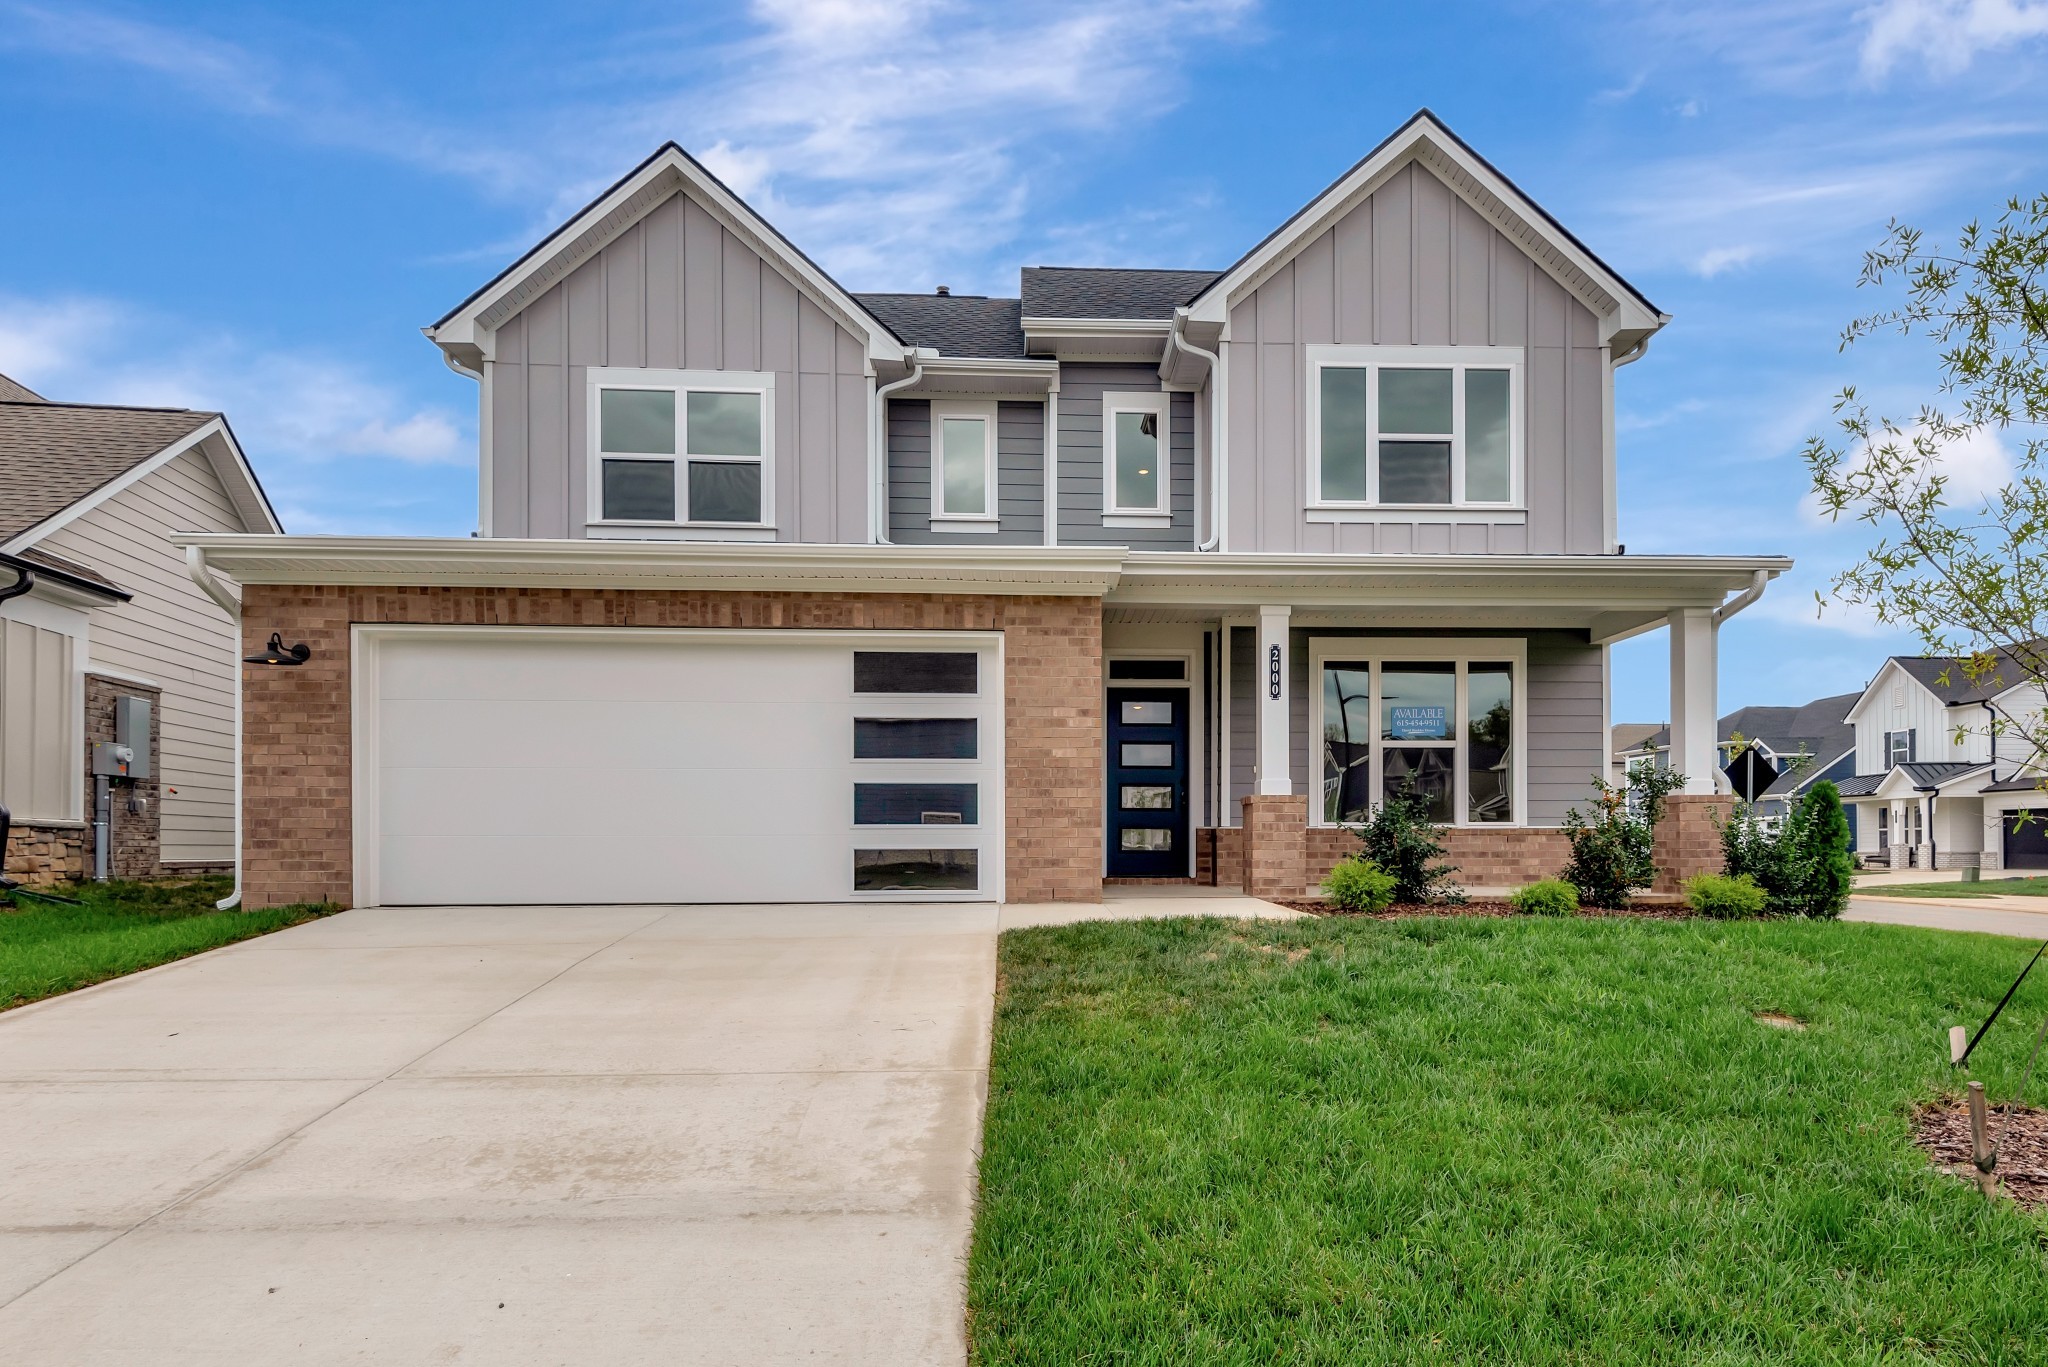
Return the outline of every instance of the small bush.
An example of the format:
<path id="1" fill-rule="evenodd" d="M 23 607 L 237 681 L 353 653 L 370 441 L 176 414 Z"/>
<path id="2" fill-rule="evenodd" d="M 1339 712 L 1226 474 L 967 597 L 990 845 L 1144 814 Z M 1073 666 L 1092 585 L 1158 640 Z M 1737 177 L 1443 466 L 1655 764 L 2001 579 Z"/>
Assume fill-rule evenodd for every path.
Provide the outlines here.
<path id="1" fill-rule="evenodd" d="M 1394 901 L 1410 904 L 1462 904 L 1466 895 L 1449 880 L 1459 869 L 1438 861 L 1444 852 L 1437 828 L 1427 819 L 1428 801 L 1412 792 L 1389 796 L 1364 822 L 1353 828 L 1363 847 L 1358 859 L 1372 863 L 1395 879 Z"/>
<path id="2" fill-rule="evenodd" d="M 1354 857 L 1338 863 L 1323 881 L 1322 889 L 1327 899 L 1341 909 L 1356 912 L 1378 912 L 1393 904 L 1398 881 L 1371 860 Z"/>
<path id="3" fill-rule="evenodd" d="M 1685 880 L 1683 887 L 1688 905 L 1698 914 L 1717 919 L 1745 919 L 1759 916 L 1765 908 L 1767 897 L 1765 890 L 1748 874 L 1732 876 L 1701 874 Z"/>
<path id="4" fill-rule="evenodd" d="M 1774 829 L 1753 808 L 1743 803 L 1720 830 L 1725 869 L 1729 875 L 1747 875 L 1762 888 L 1774 913 L 1828 919 L 1838 918 L 1847 904 L 1853 871 L 1847 823 L 1836 787 L 1826 780 L 1814 784 L 1802 800 Z"/>
<path id="5" fill-rule="evenodd" d="M 1553 878 L 1540 880 L 1515 890 L 1508 901 L 1515 912 L 1528 915 L 1563 916 L 1575 914 L 1579 906 L 1578 891 L 1572 884 L 1561 879 Z"/>
<path id="6" fill-rule="evenodd" d="M 1656 872 L 1653 856 L 1655 826 L 1661 817 L 1665 796 L 1685 786 L 1685 775 L 1644 762 L 1629 768 L 1625 786 L 1612 785 L 1597 775 L 1593 779 L 1594 800 L 1587 811 L 1575 806 L 1566 812 L 1565 830 L 1572 854 L 1562 878 L 1573 885 L 1584 904 L 1611 910 L 1626 909 L 1635 890 L 1652 885 Z"/>

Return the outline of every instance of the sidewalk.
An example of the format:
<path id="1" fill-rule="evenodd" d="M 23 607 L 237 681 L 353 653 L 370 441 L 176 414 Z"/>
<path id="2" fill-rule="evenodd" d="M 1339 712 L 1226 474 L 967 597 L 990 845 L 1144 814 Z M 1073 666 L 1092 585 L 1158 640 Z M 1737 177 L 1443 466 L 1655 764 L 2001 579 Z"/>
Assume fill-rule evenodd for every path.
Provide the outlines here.
<path id="1" fill-rule="evenodd" d="M 1917 899 L 1852 896 L 1844 920 L 1966 931 L 2048 940 L 2048 898 L 2007 896 L 1940 901 Z"/>

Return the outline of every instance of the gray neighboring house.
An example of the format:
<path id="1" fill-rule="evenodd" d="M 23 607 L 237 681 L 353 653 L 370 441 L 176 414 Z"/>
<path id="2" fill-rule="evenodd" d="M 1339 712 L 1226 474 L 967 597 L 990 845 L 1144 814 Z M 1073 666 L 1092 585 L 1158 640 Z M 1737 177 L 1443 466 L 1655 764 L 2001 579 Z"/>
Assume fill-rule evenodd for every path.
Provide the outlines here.
<path id="1" fill-rule="evenodd" d="M 4 855 L 7 872 L 41 881 L 84 877 L 94 868 L 91 742 L 113 739 L 118 699 L 139 697 L 150 704 L 148 775 L 123 784 L 111 811 L 110 870 L 123 877 L 229 868 L 235 856 L 237 625 L 198 588 L 172 535 L 194 532 L 278 533 L 280 525 L 222 414 L 196 411 L 51 401 L 0 375 L 0 595 L 0 799 L 16 821 Z"/>
<path id="2" fill-rule="evenodd" d="M 1735 791 L 1726 769 L 1735 759 L 1739 736 L 1779 775 L 1757 799 L 1757 808 L 1766 818 L 1782 818 L 1813 784 L 1825 778 L 1840 785 L 1855 773 L 1855 736 L 1847 714 L 1862 694 L 1852 693 L 1822 698 L 1797 706 L 1748 706 L 1721 717 L 1717 725 L 1715 781 L 1718 792 Z M 1627 766 L 1649 760 L 1664 768 L 1669 764 L 1670 732 L 1668 725 L 1621 723 L 1614 727 L 1613 745 L 1617 769 L 1625 774 Z M 1852 806 L 1849 810 L 1853 849 L 1857 816 Z"/>

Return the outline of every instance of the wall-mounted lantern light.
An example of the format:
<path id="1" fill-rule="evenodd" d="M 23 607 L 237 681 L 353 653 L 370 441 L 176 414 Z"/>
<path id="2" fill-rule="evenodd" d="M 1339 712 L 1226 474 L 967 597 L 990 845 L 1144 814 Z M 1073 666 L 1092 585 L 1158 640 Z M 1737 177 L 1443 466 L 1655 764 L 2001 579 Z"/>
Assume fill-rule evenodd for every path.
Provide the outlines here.
<path id="1" fill-rule="evenodd" d="M 265 649 L 259 653 L 244 657 L 244 663 L 293 667 L 304 664 L 311 656 L 310 648 L 302 641 L 287 648 L 283 645 L 280 633 L 273 632 Z"/>

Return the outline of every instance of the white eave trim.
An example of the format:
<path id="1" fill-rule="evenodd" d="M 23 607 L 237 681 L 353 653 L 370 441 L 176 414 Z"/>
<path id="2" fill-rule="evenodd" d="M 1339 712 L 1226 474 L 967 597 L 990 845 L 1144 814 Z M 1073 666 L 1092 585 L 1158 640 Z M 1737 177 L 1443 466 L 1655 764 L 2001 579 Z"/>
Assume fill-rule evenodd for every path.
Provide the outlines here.
<path id="1" fill-rule="evenodd" d="M 486 287 L 424 333 L 444 350 L 471 345 L 489 354 L 489 336 L 503 322 L 672 195 L 687 192 L 741 240 L 825 308 L 845 329 L 865 339 L 868 362 L 903 363 L 904 346 L 882 323 L 692 157 L 672 143 L 666 145 Z"/>
<path id="2" fill-rule="evenodd" d="M 1021 320 L 1021 328 L 1025 333 L 1052 336 L 1165 336 L 1172 329 L 1172 319 L 1084 318 L 1060 318 L 1026 317 Z"/>
<path id="3" fill-rule="evenodd" d="M 1119 549 L 973 548 L 919 546 L 375 537 L 265 537 L 199 534 L 173 536 L 174 543 L 196 549 L 207 567 L 245 584 L 461 586 L 485 588 L 540 587 L 1030 595 L 1098 597 L 1115 583 L 1124 553 Z"/>
<path id="4" fill-rule="evenodd" d="M 1458 139 L 1430 115 L 1423 112 L 1316 198 L 1287 224 L 1198 295 L 1189 308 L 1192 321 L 1217 325 L 1226 324 L 1230 306 L 1254 289 L 1409 163 L 1419 161 L 1601 318 L 1603 342 L 1620 332 L 1639 336 L 1657 331 L 1669 317 L 1647 307 L 1633 289 L 1578 243 L 1556 228 L 1546 213 L 1515 186 L 1461 145 Z"/>

